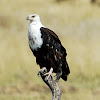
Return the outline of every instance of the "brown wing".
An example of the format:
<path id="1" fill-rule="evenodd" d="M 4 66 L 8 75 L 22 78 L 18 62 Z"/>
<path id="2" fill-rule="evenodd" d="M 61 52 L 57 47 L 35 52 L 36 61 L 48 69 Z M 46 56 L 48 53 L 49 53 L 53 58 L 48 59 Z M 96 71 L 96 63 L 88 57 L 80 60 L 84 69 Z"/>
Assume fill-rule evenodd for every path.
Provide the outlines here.
<path id="1" fill-rule="evenodd" d="M 65 80 L 67 80 L 67 75 L 70 73 L 68 65 L 66 61 L 66 57 L 67 53 L 66 55 L 66 50 L 62 45 L 60 40 L 59 39 L 59 38 L 54 32 L 47 28 L 41 27 L 43 28 L 40 28 L 42 34 L 43 44 L 44 50 L 45 48 L 47 52 L 46 52 L 48 56 L 48 59 L 51 65 L 49 66 L 53 67 L 55 72 L 57 72 L 58 69 L 61 69 L 62 71 L 63 76 L 61 77 Z"/>

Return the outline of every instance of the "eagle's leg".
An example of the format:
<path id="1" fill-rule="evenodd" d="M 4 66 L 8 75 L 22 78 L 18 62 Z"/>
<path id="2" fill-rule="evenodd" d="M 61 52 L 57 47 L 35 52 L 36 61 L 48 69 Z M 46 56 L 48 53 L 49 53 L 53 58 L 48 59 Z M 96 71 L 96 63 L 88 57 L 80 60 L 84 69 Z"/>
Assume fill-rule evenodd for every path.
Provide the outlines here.
<path id="1" fill-rule="evenodd" d="M 56 77 L 55 75 L 57 82 L 59 80 L 62 74 L 62 71 L 63 70 L 59 69 L 56 74 Z"/>
<path id="2" fill-rule="evenodd" d="M 38 71 L 37 76 L 40 76 L 41 73 L 43 73 L 47 72 L 47 69 L 44 67 L 42 68 Z"/>
<path id="3" fill-rule="evenodd" d="M 44 74 L 45 77 L 46 75 L 47 77 L 47 81 L 51 75 L 52 77 L 53 70 L 52 66 L 50 70 L 50 71 Z M 47 75 L 48 75 L 49 76 L 47 76 Z"/>

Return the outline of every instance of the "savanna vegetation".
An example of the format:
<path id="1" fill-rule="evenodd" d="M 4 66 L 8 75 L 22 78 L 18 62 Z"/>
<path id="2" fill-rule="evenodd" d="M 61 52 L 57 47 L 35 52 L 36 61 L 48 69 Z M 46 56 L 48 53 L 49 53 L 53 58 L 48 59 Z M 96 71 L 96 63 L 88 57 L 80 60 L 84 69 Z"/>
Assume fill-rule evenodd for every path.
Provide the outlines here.
<path id="1" fill-rule="evenodd" d="M 59 82 L 60 87 L 62 92 L 62 100 L 99 100 L 100 98 L 100 44 L 99 46 L 100 40 L 100 7 L 96 5 L 91 4 L 90 0 L 66 0 L 62 2 L 56 2 L 56 0 L 15 0 L 17 1 L 11 0 L 0 0 L 0 100 L 50 100 L 51 98 L 51 93 L 49 89 L 42 80 L 41 78 L 37 77 L 37 73 L 39 69 L 39 65 L 36 65 L 35 58 L 29 48 L 27 34 L 29 21 L 28 23 L 26 20 L 27 15 L 35 13 L 39 14 L 41 18 L 43 25 L 53 30 L 58 35 L 67 51 L 67 60 L 69 64 L 71 72 L 68 78 L 68 81 L 66 82 L 61 79 Z"/>

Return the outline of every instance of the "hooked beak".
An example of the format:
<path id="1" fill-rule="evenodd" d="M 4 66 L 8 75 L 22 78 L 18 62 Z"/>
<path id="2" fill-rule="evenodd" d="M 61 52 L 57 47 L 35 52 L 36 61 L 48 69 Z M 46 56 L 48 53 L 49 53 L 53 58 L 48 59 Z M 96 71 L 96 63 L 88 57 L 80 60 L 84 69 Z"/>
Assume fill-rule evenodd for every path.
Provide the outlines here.
<path id="1" fill-rule="evenodd" d="M 29 20 L 29 16 L 27 16 L 26 20 Z"/>

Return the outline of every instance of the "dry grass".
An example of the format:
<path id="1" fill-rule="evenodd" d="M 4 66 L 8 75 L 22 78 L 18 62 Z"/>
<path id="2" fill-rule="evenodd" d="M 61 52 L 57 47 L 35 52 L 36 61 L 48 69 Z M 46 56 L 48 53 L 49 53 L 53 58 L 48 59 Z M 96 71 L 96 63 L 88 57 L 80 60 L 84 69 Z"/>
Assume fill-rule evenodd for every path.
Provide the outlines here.
<path id="1" fill-rule="evenodd" d="M 35 62 L 35 59 L 32 54 L 28 46 L 27 33 L 28 22 L 26 22 L 26 16 L 32 13 L 36 13 L 40 15 L 42 23 L 46 26 L 55 31 L 59 36 L 68 53 L 67 59 L 69 63 L 71 74 L 70 74 L 67 82 L 62 81 L 61 79 L 59 83 L 62 91 L 62 100 L 73 100 L 73 96 L 75 100 L 99 100 L 100 98 L 100 71 L 99 73 L 100 67 L 100 52 L 99 54 L 100 48 L 99 44 L 100 40 L 100 10 L 99 6 L 94 5 L 90 4 L 89 0 L 76 0 L 66 1 L 58 3 L 52 0 L 46 0 L 48 1 L 42 0 L 16 0 L 18 1 L 10 0 L 1 0 L 0 3 L 0 100 L 36 100 L 47 100 L 49 95 L 49 97 L 52 97 L 51 96 L 50 92 L 46 86 L 43 82 L 42 79 L 37 77 L 37 72 L 39 69 Z M 45 95 L 46 92 L 48 95 Z"/>

